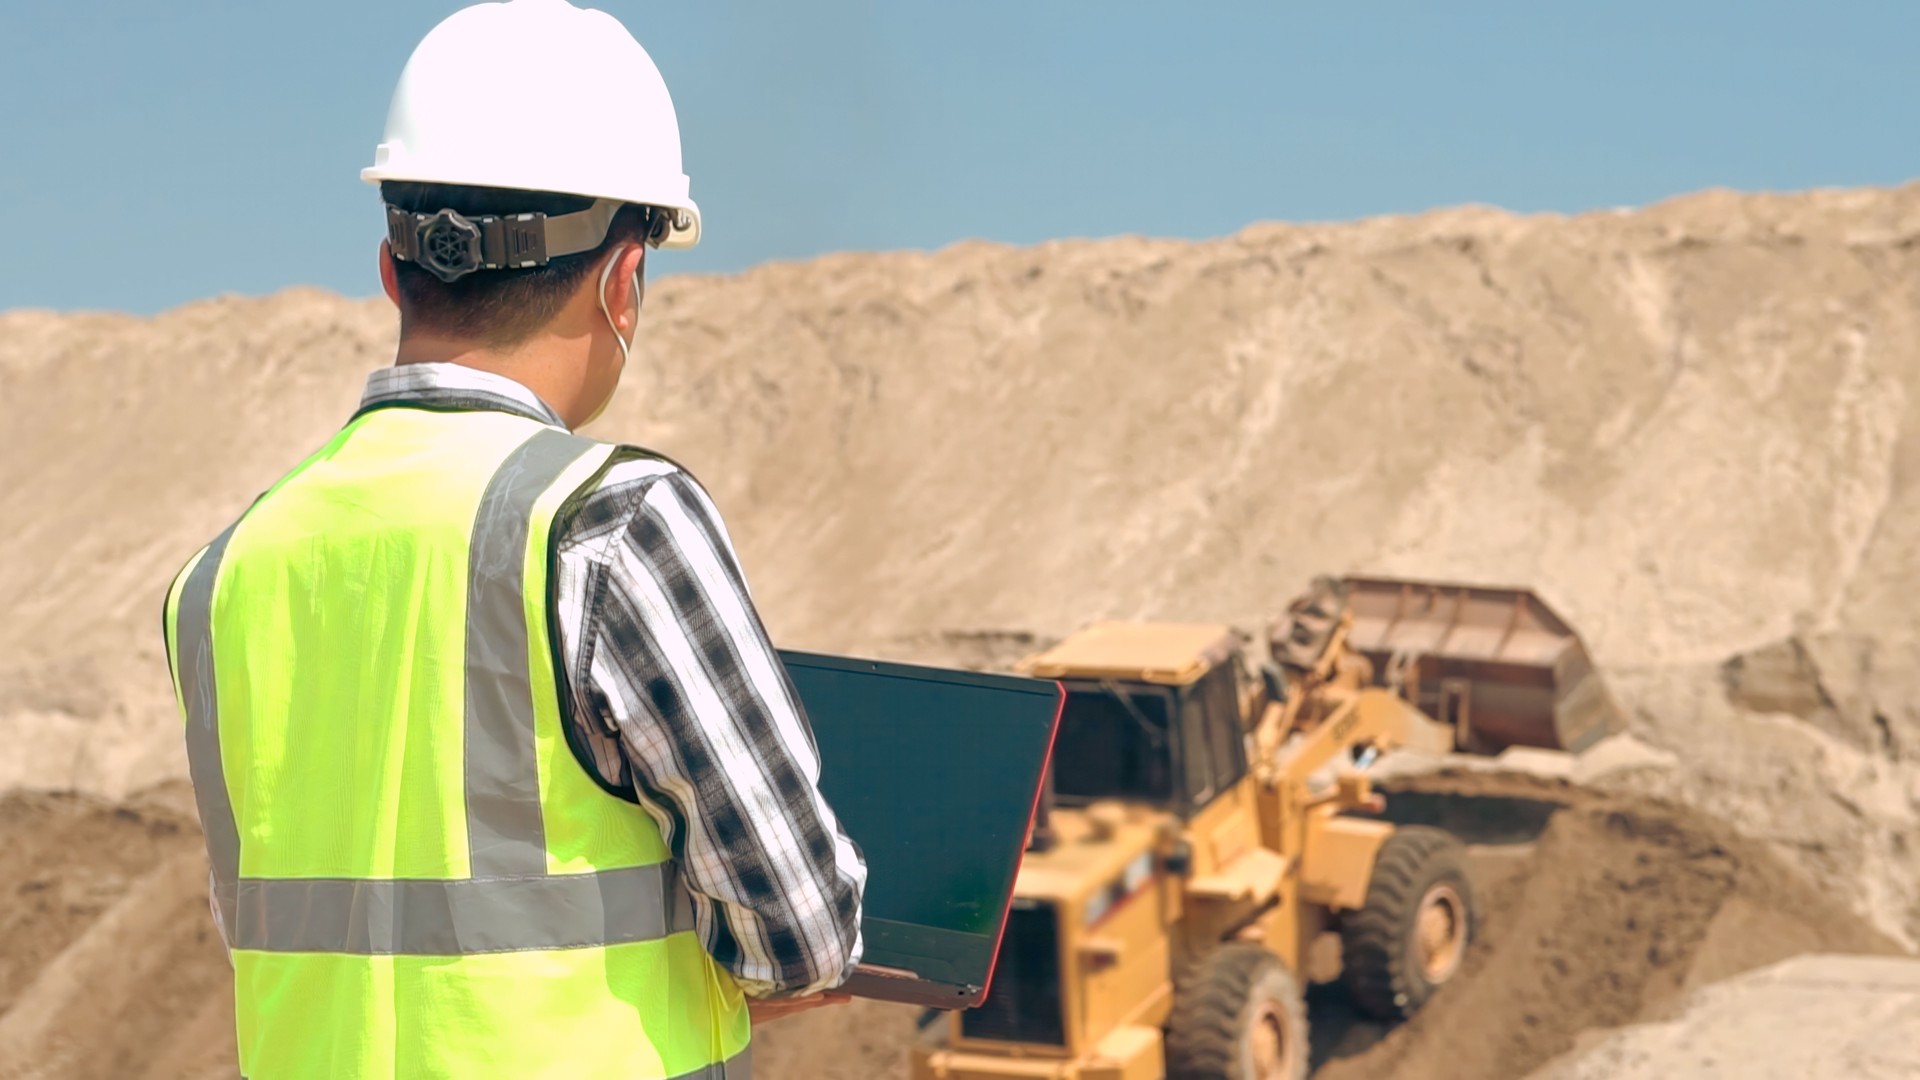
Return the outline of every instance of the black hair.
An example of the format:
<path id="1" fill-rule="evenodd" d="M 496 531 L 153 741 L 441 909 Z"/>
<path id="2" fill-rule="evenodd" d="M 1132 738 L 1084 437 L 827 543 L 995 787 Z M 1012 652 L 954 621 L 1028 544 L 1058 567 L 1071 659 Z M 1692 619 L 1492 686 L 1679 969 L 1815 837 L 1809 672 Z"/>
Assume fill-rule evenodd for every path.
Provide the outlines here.
<path id="1" fill-rule="evenodd" d="M 414 262 L 394 258 L 403 325 L 445 335 L 476 340 L 492 348 L 509 348 L 526 340 L 553 320 L 610 244 L 645 241 L 658 210 L 637 204 L 626 204 L 617 211 L 601 244 L 593 250 L 552 258 L 546 265 L 515 269 L 479 270 L 447 283 Z M 380 191 L 385 202 L 400 209 L 429 214 L 446 208 L 468 216 L 539 212 L 554 216 L 588 209 L 594 200 L 577 196 L 496 188 L 384 180 Z"/>

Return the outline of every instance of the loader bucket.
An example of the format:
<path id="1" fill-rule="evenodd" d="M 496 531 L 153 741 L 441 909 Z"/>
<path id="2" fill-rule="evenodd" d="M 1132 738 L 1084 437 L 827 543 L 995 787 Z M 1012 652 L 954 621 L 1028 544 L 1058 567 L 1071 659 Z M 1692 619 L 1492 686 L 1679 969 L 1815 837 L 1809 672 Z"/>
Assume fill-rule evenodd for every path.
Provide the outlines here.
<path id="1" fill-rule="evenodd" d="M 1618 710 L 1578 635 L 1530 590 L 1351 576 L 1342 579 L 1352 620 L 1347 644 L 1373 663 L 1375 682 L 1395 688 L 1431 717 L 1455 728 L 1457 746 L 1469 752 L 1491 754 L 1515 745 L 1577 752 L 1622 726 Z"/>

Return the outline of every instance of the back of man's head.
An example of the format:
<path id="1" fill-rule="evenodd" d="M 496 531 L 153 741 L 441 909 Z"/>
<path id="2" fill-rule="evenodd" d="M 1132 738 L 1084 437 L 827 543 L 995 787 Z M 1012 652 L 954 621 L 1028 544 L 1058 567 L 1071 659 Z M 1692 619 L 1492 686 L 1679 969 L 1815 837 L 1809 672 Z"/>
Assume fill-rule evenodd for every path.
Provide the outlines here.
<path id="1" fill-rule="evenodd" d="M 424 332 L 437 337 L 471 341 L 491 349 L 512 349 L 546 328 L 580 289 L 595 287 L 590 274 L 610 248 L 623 244 L 643 244 L 652 226 L 653 208 L 627 203 L 616 212 L 603 243 L 591 250 L 555 257 L 542 266 L 479 271 L 447 282 L 417 263 L 392 256 L 399 291 L 403 333 Z M 539 213 L 555 216 L 587 210 L 594 200 L 578 196 L 506 189 L 388 180 L 379 185 L 384 203 L 400 209 L 429 215 L 448 209 L 469 217 Z"/>

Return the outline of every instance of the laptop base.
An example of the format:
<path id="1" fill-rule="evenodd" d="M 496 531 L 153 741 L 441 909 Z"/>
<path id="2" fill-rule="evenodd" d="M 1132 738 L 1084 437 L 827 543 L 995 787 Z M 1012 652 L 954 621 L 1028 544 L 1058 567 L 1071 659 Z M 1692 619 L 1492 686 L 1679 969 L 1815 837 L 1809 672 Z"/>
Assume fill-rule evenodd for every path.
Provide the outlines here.
<path id="1" fill-rule="evenodd" d="M 854 974 L 836 991 L 858 997 L 942 1010 L 968 1009 L 978 1005 L 984 998 L 983 988 L 978 986 L 962 986 L 928 981 L 912 973 L 862 964 L 855 968 Z"/>

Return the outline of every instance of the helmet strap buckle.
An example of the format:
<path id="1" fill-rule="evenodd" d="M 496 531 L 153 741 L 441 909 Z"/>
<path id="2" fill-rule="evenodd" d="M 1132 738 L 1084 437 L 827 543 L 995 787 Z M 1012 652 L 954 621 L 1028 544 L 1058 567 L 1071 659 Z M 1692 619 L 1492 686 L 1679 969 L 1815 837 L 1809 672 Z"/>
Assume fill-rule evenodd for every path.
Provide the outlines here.
<path id="1" fill-rule="evenodd" d="M 458 212 L 448 209 L 443 209 L 415 225 L 417 261 L 444 282 L 451 282 L 479 268 L 482 263 L 482 233 L 479 225 Z"/>
<path id="2" fill-rule="evenodd" d="M 603 242 L 620 202 L 600 199 L 589 209 L 553 217 L 537 212 L 502 215 L 465 215 L 447 208 L 428 215 L 387 205 L 388 240 L 395 259 L 415 262 L 448 283 L 478 270 L 517 269 L 547 265 L 551 258 L 594 249 Z"/>

